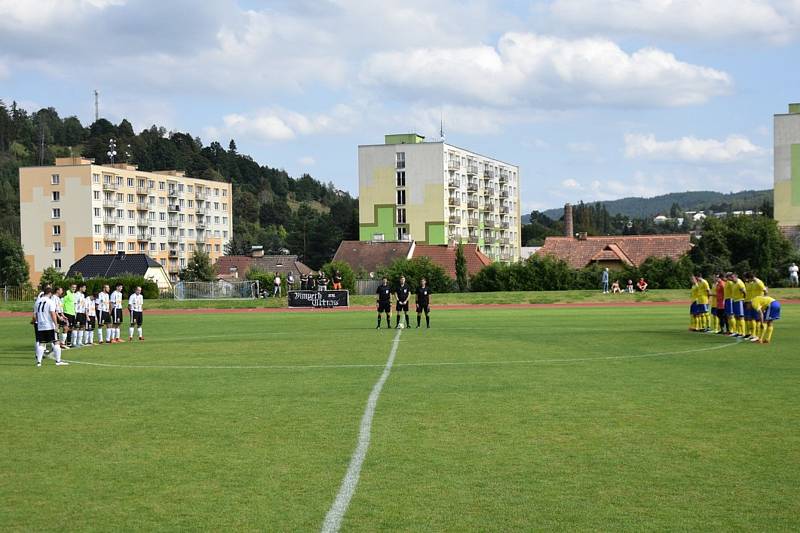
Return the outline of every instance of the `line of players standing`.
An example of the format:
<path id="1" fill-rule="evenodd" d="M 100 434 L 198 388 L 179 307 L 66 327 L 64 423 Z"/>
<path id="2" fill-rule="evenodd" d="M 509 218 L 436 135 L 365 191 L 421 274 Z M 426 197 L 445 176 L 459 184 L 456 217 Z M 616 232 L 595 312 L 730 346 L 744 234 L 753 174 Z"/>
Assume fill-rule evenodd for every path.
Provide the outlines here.
<path id="1" fill-rule="evenodd" d="M 61 360 L 61 350 L 94 345 L 94 331 L 97 331 L 97 344 L 112 344 L 124 342 L 121 338 L 121 331 L 123 320 L 122 304 L 123 300 L 123 286 L 119 284 L 112 293 L 107 285 L 96 295 L 86 293 L 86 284 L 72 284 L 65 295 L 62 287 L 53 288 L 48 285 L 35 299 L 32 321 L 36 337 L 35 349 L 37 366 L 41 366 L 43 356 L 47 353 L 53 353 L 57 365 L 67 365 L 66 361 Z M 143 297 L 141 287 L 137 286 L 128 299 L 128 309 L 130 318 L 129 341 L 133 341 L 134 331 L 136 327 L 139 340 L 143 342 Z M 48 344 L 52 345 L 50 350 L 46 350 Z"/>
<path id="2" fill-rule="evenodd" d="M 391 329 L 391 295 L 395 294 L 396 304 L 396 316 L 395 329 L 401 328 L 400 313 L 403 312 L 405 317 L 405 327 L 411 327 L 408 311 L 411 292 L 411 288 L 407 285 L 405 276 L 401 276 L 399 285 L 393 289 L 388 283 L 388 278 L 383 277 L 382 282 L 376 290 L 377 298 L 377 324 L 376 329 L 380 329 L 381 325 L 382 313 L 386 314 L 386 327 Z M 430 303 L 431 291 L 425 278 L 421 278 L 419 286 L 415 292 L 416 302 L 417 323 L 416 328 L 420 327 L 422 314 L 425 313 L 426 327 L 430 329 Z"/>
<path id="3" fill-rule="evenodd" d="M 780 302 L 769 296 L 764 282 L 749 272 L 744 274 L 744 281 L 734 272 L 715 274 L 713 282 L 713 289 L 700 273 L 692 277 L 692 303 L 690 307 L 691 320 L 689 329 L 693 331 L 722 334 L 764 344 L 770 343 L 773 332 L 773 322 L 780 319 L 781 309 Z M 713 298 L 713 305 L 708 305 Z"/>

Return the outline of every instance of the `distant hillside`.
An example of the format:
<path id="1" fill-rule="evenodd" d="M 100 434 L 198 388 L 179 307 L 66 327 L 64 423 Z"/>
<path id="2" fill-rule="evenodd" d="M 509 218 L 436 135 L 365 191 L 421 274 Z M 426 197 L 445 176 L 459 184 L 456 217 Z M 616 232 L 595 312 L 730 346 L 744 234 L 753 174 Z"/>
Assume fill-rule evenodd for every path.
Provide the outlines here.
<path id="1" fill-rule="evenodd" d="M 594 204 L 604 204 L 610 215 L 620 214 L 632 218 L 647 218 L 662 214 L 668 215 L 673 204 L 677 203 L 683 211 L 694 211 L 707 210 L 720 211 L 754 209 L 762 205 L 765 200 L 772 203 L 772 189 L 755 191 L 750 190 L 727 194 L 711 191 L 692 191 L 676 193 L 671 193 L 650 198 L 630 197 L 617 200 L 602 202 L 590 202 Z M 559 219 L 563 214 L 563 207 L 545 210 L 544 214 L 553 219 Z M 527 224 L 529 215 L 525 215 L 522 222 Z"/>

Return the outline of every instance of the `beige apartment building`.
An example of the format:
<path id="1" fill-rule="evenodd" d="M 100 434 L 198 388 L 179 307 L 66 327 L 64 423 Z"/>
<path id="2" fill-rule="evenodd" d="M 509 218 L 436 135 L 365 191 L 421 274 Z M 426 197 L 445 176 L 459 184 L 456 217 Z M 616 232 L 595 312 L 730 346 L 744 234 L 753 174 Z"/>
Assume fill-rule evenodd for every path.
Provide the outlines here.
<path id="1" fill-rule="evenodd" d="M 57 158 L 55 166 L 23 167 L 19 173 L 21 239 L 33 284 L 37 283 L 44 269 L 51 266 L 66 272 L 72 264 L 87 254 L 145 253 L 163 265 L 172 281 L 177 281 L 177 274 L 187 264 L 195 249 L 205 249 L 213 262 L 224 253 L 225 246 L 232 236 L 232 184 L 186 177 L 179 171 L 144 172 L 129 164 L 97 165 L 86 158 Z"/>

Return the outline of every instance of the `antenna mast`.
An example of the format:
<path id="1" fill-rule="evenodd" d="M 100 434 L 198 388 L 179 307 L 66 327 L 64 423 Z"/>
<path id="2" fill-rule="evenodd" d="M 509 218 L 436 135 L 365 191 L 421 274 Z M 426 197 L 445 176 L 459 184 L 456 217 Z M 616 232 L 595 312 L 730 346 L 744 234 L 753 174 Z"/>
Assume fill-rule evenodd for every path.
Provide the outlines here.
<path id="1" fill-rule="evenodd" d="M 95 109 L 95 121 L 96 123 L 99 119 L 99 93 L 95 88 L 94 92 L 94 96 L 95 102 L 94 101 Z"/>

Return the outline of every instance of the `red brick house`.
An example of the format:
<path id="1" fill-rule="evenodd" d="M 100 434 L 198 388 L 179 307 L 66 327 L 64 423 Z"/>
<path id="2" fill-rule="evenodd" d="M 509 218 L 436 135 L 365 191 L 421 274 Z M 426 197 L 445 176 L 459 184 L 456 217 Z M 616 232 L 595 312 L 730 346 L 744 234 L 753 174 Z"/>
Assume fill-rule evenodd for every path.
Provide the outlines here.
<path id="1" fill-rule="evenodd" d="M 692 246 L 689 234 L 672 234 L 668 235 L 647 235 L 580 237 L 547 237 L 543 246 L 536 254 L 552 256 L 564 261 L 571 267 L 576 269 L 595 264 L 612 269 L 619 269 L 625 266 L 639 266 L 649 257 L 669 258 L 675 260 L 679 259 L 691 250 Z"/>

